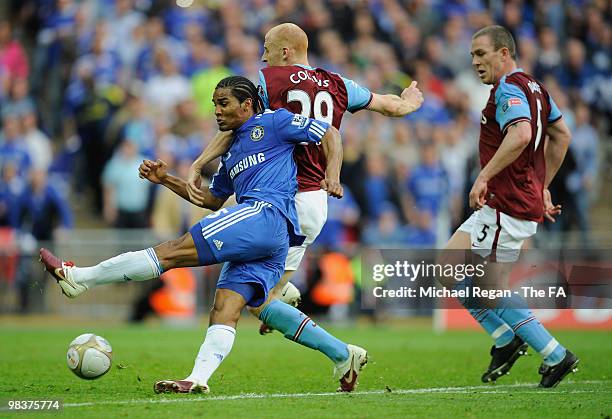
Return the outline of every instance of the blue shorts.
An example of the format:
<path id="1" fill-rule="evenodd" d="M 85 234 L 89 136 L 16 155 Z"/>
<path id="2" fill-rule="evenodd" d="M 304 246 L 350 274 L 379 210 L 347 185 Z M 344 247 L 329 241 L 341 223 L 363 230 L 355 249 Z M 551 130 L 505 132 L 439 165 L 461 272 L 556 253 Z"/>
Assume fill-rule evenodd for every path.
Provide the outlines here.
<path id="1" fill-rule="evenodd" d="M 234 290 L 244 296 L 249 306 L 257 307 L 265 302 L 269 292 L 278 282 L 283 272 L 289 245 L 289 237 L 287 221 L 284 215 L 276 208 L 270 204 L 262 201 L 249 200 L 240 204 L 220 210 L 204 218 L 190 228 L 190 233 L 194 241 L 201 265 L 209 265 L 226 262 L 216 287 Z"/>

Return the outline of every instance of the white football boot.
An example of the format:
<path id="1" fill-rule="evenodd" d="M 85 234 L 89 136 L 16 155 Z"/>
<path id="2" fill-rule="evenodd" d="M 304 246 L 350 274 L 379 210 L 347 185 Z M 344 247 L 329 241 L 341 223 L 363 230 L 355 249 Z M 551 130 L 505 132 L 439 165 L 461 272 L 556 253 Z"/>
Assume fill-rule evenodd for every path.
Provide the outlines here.
<path id="1" fill-rule="evenodd" d="M 352 392 L 355 388 L 357 384 L 357 379 L 360 372 L 366 365 L 368 361 L 368 355 L 366 350 L 357 346 L 348 344 L 348 349 L 349 355 L 346 361 L 336 364 L 334 374 L 340 376 L 339 383 L 340 381 L 340 387 L 336 390 L 339 392 Z"/>
<path id="2" fill-rule="evenodd" d="M 57 257 L 47 249 L 41 247 L 40 252 L 40 260 L 44 265 L 46 270 L 54 277 L 61 288 L 64 295 L 70 298 L 75 298 L 89 289 L 85 284 L 76 283 L 72 278 L 70 270 L 74 267 L 74 263 L 70 261 L 66 262 Z"/>

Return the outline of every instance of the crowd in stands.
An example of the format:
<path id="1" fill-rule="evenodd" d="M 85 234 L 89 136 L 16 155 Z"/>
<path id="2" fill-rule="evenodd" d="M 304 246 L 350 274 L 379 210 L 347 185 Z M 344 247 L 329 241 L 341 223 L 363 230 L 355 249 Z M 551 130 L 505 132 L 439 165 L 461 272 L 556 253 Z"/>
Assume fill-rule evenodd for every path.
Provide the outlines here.
<path id="1" fill-rule="evenodd" d="M 377 93 L 397 93 L 416 79 L 426 99 L 420 111 L 399 120 L 364 111 L 346 117 L 341 130 L 345 147 L 342 177 L 347 197 L 330 202 L 329 220 L 317 243 L 327 248 L 347 251 L 358 245 L 432 247 L 442 244 L 467 214 L 466 199 L 477 165 L 477 145 L 481 110 L 490 91 L 472 73 L 470 53 L 471 34 L 494 21 L 509 28 L 517 39 L 520 67 L 544 82 L 562 111 L 574 137 L 569 158 L 554 186 L 554 197 L 568 208 L 555 228 L 566 229 L 575 221 L 588 241 L 590 208 L 596 195 L 601 162 L 600 142 L 609 137 L 612 108 L 612 33 L 610 10 L 605 1 L 366 0 L 255 0 L 197 1 L 185 9 L 168 0 L 21 0 L 5 2 L 0 27 L 0 108 L 2 124 L 0 139 L 0 225 L 27 231 L 38 240 L 51 240 L 54 228 L 70 228 L 75 224 L 69 202 L 83 202 L 111 226 L 122 228 L 158 228 L 171 236 L 181 233 L 198 217 L 198 212 L 138 177 L 137 168 L 142 158 L 160 158 L 168 162 L 173 171 L 185 174 L 190 164 L 216 132 L 211 99 L 213 88 L 222 77 L 234 74 L 246 75 L 257 84 L 264 33 L 274 24 L 290 21 L 298 24 L 309 34 L 309 63 L 340 73 Z M 217 167 L 210 165 L 207 176 Z"/>

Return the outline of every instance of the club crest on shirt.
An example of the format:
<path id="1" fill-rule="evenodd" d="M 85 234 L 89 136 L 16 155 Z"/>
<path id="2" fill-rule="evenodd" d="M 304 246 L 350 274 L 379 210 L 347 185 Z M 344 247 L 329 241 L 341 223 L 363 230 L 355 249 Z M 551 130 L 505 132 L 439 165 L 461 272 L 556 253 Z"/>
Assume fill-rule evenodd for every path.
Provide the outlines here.
<path id="1" fill-rule="evenodd" d="M 261 140 L 263 138 L 264 134 L 264 130 L 263 126 L 257 126 L 252 129 L 250 136 L 251 140 L 256 142 Z"/>

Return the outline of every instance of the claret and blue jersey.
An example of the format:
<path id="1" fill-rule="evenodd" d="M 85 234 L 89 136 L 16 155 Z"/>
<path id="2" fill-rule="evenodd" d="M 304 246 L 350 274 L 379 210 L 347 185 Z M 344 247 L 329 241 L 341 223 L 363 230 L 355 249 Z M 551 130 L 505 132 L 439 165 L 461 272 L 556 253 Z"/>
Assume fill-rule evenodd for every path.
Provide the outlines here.
<path id="1" fill-rule="evenodd" d="M 284 108 L 294 113 L 326 122 L 339 129 L 344 114 L 348 111 L 353 113 L 366 108 L 371 102 L 373 95 L 368 89 L 359 85 L 351 80 L 321 68 L 315 68 L 303 65 L 292 65 L 288 66 L 272 66 L 262 69 L 259 74 L 260 78 L 260 95 L 266 107 L 273 109 Z M 311 191 L 320 189 L 320 183 L 324 178 L 326 166 L 326 160 L 320 147 L 296 147 L 294 156 L 298 169 L 297 174 L 299 191 Z"/>
<path id="2" fill-rule="evenodd" d="M 521 153 L 519 157 L 489 181 L 487 205 L 515 218 L 540 222 L 543 220 L 543 211 L 542 194 L 545 175 L 544 140 L 548 125 L 557 122 L 562 116 L 557 106 L 542 84 L 520 69 L 516 70 L 503 76 L 492 90 L 488 101 L 482 114 L 479 148 L 481 168 L 485 166 L 493 157 L 504 139 L 510 126 L 522 121 L 530 123 L 532 134 L 530 143 Z"/>

